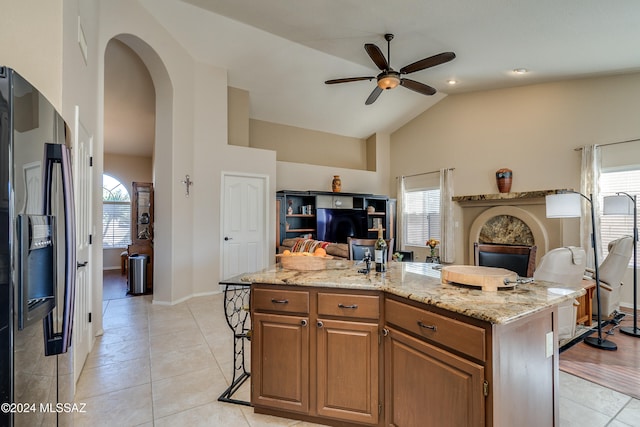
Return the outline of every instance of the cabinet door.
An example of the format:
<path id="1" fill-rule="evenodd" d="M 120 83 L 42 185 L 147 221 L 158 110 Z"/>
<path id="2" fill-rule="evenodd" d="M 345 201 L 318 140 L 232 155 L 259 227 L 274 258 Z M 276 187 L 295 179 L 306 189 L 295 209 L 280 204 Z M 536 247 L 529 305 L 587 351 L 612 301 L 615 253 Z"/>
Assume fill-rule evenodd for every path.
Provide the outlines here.
<path id="1" fill-rule="evenodd" d="M 331 320 L 319 320 L 317 327 L 317 411 L 320 416 L 374 425 L 378 423 L 379 389 L 379 350 L 378 325 L 374 323 L 367 323 Z"/>
<path id="2" fill-rule="evenodd" d="M 252 352 L 252 405 L 303 413 L 308 413 L 309 409 L 309 335 L 308 318 L 304 317 L 272 314 L 254 313 L 252 321 L 253 325 Z"/>
<path id="3" fill-rule="evenodd" d="M 390 329 L 385 345 L 386 405 L 387 426 L 403 427 L 478 426 L 484 426 L 484 396 L 483 392 L 484 374 L 484 367 L 469 361 L 403 333 Z"/>

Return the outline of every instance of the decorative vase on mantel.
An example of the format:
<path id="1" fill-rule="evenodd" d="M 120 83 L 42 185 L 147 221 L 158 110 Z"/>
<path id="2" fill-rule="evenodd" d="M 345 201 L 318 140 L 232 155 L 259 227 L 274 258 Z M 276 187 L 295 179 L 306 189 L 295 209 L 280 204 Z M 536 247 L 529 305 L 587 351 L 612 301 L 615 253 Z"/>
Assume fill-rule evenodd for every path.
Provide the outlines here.
<path id="1" fill-rule="evenodd" d="M 506 193 L 510 192 L 512 181 L 512 177 L 513 171 L 507 168 L 500 168 L 496 173 L 496 180 L 499 192 L 502 193 Z"/>
<path id="2" fill-rule="evenodd" d="M 332 191 L 335 192 L 340 192 L 341 190 L 341 180 L 339 175 L 335 175 L 333 178 L 332 183 Z"/>

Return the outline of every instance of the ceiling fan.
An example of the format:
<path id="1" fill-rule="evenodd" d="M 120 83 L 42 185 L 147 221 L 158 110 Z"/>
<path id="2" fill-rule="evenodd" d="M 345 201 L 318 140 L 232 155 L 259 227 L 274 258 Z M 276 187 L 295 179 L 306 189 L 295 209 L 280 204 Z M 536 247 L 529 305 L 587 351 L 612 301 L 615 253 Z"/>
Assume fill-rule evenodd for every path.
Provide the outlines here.
<path id="1" fill-rule="evenodd" d="M 377 85 L 366 100 L 365 104 L 369 105 L 375 102 L 384 89 L 392 89 L 400 85 L 424 95 L 432 95 L 436 93 L 436 89 L 428 85 L 409 79 L 400 76 L 415 72 L 451 61 L 457 56 L 452 52 L 445 52 L 417 61 L 402 68 L 398 71 L 393 70 L 390 65 L 390 41 L 394 38 L 394 34 L 385 34 L 384 37 L 387 41 L 388 45 L 387 59 L 386 60 L 381 50 L 374 44 L 368 43 L 364 45 L 365 50 L 375 64 L 382 72 L 376 76 L 356 77 L 334 79 L 325 81 L 325 84 L 332 84 L 352 82 L 356 81 L 377 79 Z"/>

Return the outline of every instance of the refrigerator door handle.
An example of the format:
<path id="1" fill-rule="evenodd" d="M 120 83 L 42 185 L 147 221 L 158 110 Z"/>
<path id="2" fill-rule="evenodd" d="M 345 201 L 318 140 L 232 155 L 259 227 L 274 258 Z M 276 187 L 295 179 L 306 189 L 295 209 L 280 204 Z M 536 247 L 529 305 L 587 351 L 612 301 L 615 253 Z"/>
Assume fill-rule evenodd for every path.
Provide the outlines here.
<path id="1" fill-rule="evenodd" d="M 61 171 L 64 213 L 65 235 L 65 279 L 64 294 L 62 304 L 62 328 L 61 332 L 55 332 L 54 325 L 53 312 L 49 313 L 43 320 L 45 351 L 46 356 L 66 353 L 71 343 L 74 311 L 76 264 L 75 212 L 70 152 L 66 145 L 46 143 L 45 147 L 43 175 L 43 207 L 45 215 L 52 215 L 52 200 L 53 172 L 54 164 L 59 163 Z"/>

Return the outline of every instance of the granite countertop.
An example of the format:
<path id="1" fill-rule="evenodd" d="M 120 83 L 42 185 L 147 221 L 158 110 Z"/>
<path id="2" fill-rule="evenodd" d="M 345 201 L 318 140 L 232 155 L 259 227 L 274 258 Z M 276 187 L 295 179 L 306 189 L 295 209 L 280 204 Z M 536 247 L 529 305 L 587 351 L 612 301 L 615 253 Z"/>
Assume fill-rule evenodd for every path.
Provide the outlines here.
<path id="1" fill-rule="evenodd" d="M 585 290 L 579 284 L 574 287 L 541 281 L 518 285 L 513 289 L 502 289 L 496 292 L 487 292 L 461 285 L 441 283 L 440 272 L 434 268 L 435 264 L 419 263 L 389 263 L 387 272 L 383 274 L 372 271 L 367 275 L 357 272 L 364 265 L 346 261 L 332 261 L 325 270 L 309 271 L 288 270 L 276 265 L 258 272 L 244 274 L 240 279 L 246 282 L 267 284 L 381 291 L 492 323 L 498 324 L 506 323 L 542 310 L 550 306 L 585 294 Z"/>

